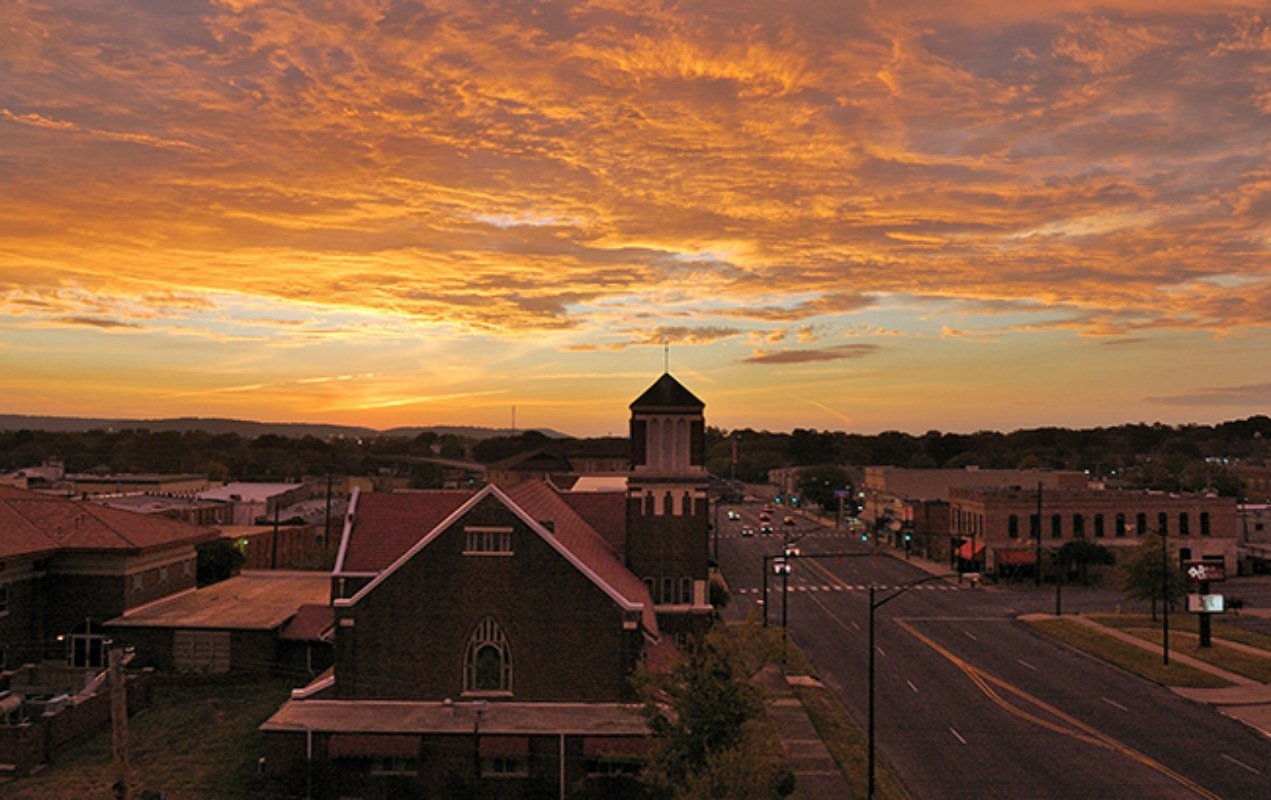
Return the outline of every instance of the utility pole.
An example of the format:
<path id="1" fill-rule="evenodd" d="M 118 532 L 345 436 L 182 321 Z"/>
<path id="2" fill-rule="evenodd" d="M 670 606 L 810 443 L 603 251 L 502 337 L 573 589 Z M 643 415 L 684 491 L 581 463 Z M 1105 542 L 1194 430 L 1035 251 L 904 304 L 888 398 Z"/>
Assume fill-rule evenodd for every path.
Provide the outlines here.
<path id="1" fill-rule="evenodd" d="M 1035 535 L 1036 536 L 1035 547 L 1035 586 L 1040 587 L 1041 583 L 1042 555 L 1042 528 L 1043 482 L 1039 480 L 1037 484 L 1037 505 Z"/>
<path id="2" fill-rule="evenodd" d="M 278 548 L 280 499 L 275 503 L 273 525 L 271 560 L 271 569 L 276 571 L 277 567 Z"/>
<path id="3" fill-rule="evenodd" d="M 330 540 L 330 530 L 333 478 L 333 474 L 328 470 L 327 479 L 323 546 L 324 556 Z"/>
<path id="4" fill-rule="evenodd" d="M 110 693 L 112 754 L 116 779 L 115 788 L 115 797 L 124 800 L 131 800 L 131 782 L 127 720 L 127 702 L 125 681 L 123 673 L 123 648 L 111 646 L 108 653 L 108 674 Z"/>

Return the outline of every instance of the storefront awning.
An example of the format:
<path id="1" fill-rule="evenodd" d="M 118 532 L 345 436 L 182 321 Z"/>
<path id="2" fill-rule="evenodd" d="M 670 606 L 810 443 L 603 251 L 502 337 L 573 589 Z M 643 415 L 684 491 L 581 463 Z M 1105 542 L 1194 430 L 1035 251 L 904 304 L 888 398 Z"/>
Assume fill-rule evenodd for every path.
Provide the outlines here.
<path id="1" fill-rule="evenodd" d="M 977 559 L 983 551 L 985 546 L 982 542 L 976 544 L 974 551 L 974 558 L 972 551 L 972 543 L 968 542 L 961 545 L 958 549 L 957 553 L 959 557 L 964 560 L 970 560 Z"/>
<path id="2" fill-rule="evenodd" d="M 998 565 L 1034 565 L 1036 562 L 1036 551 L 1031 550 L 999 550 L 995 552 L 996 558 Z"/>

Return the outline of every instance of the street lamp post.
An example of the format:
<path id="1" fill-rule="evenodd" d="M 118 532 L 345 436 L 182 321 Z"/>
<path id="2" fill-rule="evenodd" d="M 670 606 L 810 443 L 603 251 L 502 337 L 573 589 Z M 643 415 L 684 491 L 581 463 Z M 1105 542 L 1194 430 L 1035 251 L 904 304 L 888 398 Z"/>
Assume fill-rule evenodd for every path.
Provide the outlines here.
<path id="1" fill-rule="evenodd" d="M 1165 667 L 1169 665 L 1169 576 L 1168 537 L 1168 529 L 1162 525 L 1160 529 L 1162 549 L 1162 609 L 1163 631 L 1163 663 Z"/>
<path id="2" fill-rule="evenodd" d="M 929 575 L 895 587 L 894 591 L 880 600 L 876 600 L 877 585 L 871 584 L 869 588 L 869 597 L 870 603 L 868 629 L 868 692 L 867 799 L 874 800 L 876 787 L 875 752 L 875 648 L 875 613 L 877 609 L 916 586 L 928 582 L 952 576 L 940 575 Z"/>

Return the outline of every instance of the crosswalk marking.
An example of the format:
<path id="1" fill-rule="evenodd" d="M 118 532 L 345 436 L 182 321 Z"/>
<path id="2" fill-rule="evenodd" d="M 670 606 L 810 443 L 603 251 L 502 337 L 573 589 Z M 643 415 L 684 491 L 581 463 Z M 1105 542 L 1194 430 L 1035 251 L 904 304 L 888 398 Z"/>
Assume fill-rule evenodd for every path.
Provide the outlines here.
<path id="1" fill-rule="evenodd" d="M 797 592 L 868 591 L 869 585 L 854 585 L 838 584 L 834 585 L 797 584 L 788 586 L 788 591 Z M 915 586 L 910 588 L 916 591 L 961 591 L 961 587 L 949 585 L 939 586 Z M 762 594 L 762 589 L 758 587 L 740 587 L 733 589 L 734 593 L 739 595 L 752 594 Z M 875 586 L 876 591 L 888 591 L 899 590 L 902 586 L 884 585 Z M 780 592 L 781 588 L 779 583 L 774 582 L 768 586 L 769 592 Z"/>

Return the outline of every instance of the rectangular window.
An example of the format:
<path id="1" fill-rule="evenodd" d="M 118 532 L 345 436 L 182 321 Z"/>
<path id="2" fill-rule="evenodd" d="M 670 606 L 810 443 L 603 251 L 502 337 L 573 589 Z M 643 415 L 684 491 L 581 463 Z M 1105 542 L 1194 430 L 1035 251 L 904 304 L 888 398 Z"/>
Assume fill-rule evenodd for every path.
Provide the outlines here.
<path id="1" fill-rule="evenodd" d="M 1179 536 L 1190 536 L 1190 521 L 1189 514 L 1185 512 L 1179 513 Z"/>
<path id="2" fill-rule="evenodd" d="M 1147 531 L 1147 515 L 1141 512 L 1136 515 L 1136 535 L 1144 535 Z"/>
<path id="3" fill-rule="evenodd" d="M 1103 538 L 1105 534 L 1104 515 L 1101 513 L 1097 513 L 1094 518 L 1094 536 L 1097 538 Z"/>
<path id="4" fill-rule="evenodd" d="M 183 575 L 187 577 L 192 575 L 194 570 L 195 561 L 191 560 L 183 561 L 182 568 Z"/>
<path id="5" fill-rule="evenodd" d="M 1200 517 L 1200 534 L 1203 536 L 1211 535 L 1210 518 L 1209 512 L 1201 512 Z M 1263 527 L 1261 523 L 1259 523 L 1254 527 L 1260 531 Z"/>
<path id="6" fill-rule="evenodd" d="M 1168 514 L 1165 512 L 1159 512 L 1157 522 L 1158 534 L 1164 535 L 1168 533 Z"/>
<path id="7" fill-rule="evenodd" d="M 160 566 L 158 579 L 161 584 L 167 582 L 169 575 L 169 569 L 166 565 L 161 568 Z"/>
<path id="8" fill-rule="evenodd" d="M 1084 517 L 1082 514 L 1073 514 L 1072 520 L 1073 532 L 1073 536 L 1076 538 L 1083 538 L 1085 534 Z"/>
<path id="9" fill-rule="evenodd" d="M 664 577 L 661 581 L 661 594 L 659 600 L 662 603 L 675 603 L 674 592 L 674 580 L 670 577 Z"/>
<path id="10" fill-rule="evenodd" d="M 143 575 L 140 573 L 135 573 L 132 582 L 134 593 L 143 590 Z"/>
<path id="11" fill-rule="evenodd" d="M 657 592 L 656 594 L 657 583 L 655 579 L 651 577 L 647 577 L 643 579 L 652 602 L 657 603 Z"/>
<path id="12" fill-rule="evenodd" d="M 465 527 L 466 540 L 464 554 L 512 555 L 512 528 L 476 527 Z"/>
<path id="13" fill-rule="evenodd" d="M 1126 537 L 1126 517 L 1124 513 L 1117 513 L 1115 520 L 1115 537 Z"/>
<path id="14" fill-rule="evenodd" d="M 1039 516 L 1036 514 L 1030 514 L 1030 524 L 1029 526 L 1030 538 L 1040 538 L 1040 534 L 1041 522 Z"/>
<path id="15" fill-rule="evenodd" d="M 492 757 L 481 759 L 481 773 L 483 777 L 511 777 L 528 775 L 528 759 L 513 757 Z"/>
<path id="16" fill-rule="evenodd" d="M 1013 514 L 1008 516 L 1008 537 L 1012 539 L 1017 539 L 1019 535 L 1019 520 L 1017 515 Z"/>
<path id="17" fill-rule="evenodd" d="M 5 585 L 0 585 L 0 614 L 7 614 L 9 610 L 9 587 L 6 583 Z"/>
<path id="18" fill-rule="evenodd" d="M 418 774 L 418 759 L 405 757 L 384 757 L 371 759 L 369 771 L 371 775 L 386 776 L 414 776 Z"/>
<path id="19" fill-rule="evenodd" d="M 1062 537 L 1062 514 L 1052 514 L 1051 519 L 1051 538 L 1058 539 Z"/>
<path id="20" fill-rule="evenodd" d="M 691 604 L 693 601 L 693 582 L 691 577 L 682 577 L 680 583 L 680 602 L 684 604 Z"/>

